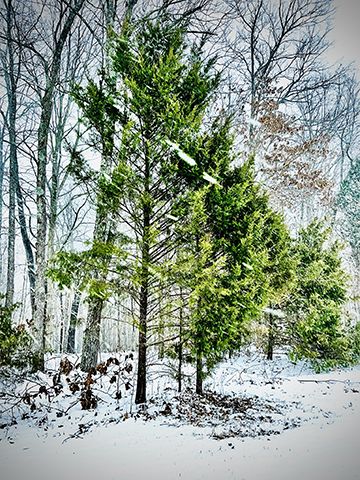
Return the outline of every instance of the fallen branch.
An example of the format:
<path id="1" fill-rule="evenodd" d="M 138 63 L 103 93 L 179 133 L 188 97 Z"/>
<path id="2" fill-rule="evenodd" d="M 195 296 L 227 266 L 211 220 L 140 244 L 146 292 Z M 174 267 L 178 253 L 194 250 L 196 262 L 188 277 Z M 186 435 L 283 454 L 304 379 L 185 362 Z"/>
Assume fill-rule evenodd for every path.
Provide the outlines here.
<path id="1" fill-rule="evenodd" d="M 312 382 L 317 383 L 341 383 L 349 385 L 356 384 L 360 384 L 360 382 L 351 382 L 347 380 L 338 380 L 332 379 L 324 380 L 306 379 L 299 379 L 297 380 L 301 383 L 308 383 Z"/>

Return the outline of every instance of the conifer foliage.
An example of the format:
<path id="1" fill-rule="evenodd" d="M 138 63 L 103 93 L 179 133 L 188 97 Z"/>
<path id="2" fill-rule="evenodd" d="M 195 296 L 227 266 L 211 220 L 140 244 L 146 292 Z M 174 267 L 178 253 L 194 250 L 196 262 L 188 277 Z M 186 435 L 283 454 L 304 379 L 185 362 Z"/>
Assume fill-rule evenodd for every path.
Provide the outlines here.
<path id="1" fill-rule="evenodd" d="M 309 358 L 317 370 L 330 367 L 339 364 L 348 365 L 356 359 L 357 353 L 352 340 L 355 330 L 345 328 L 343 309 L 347 296 L 349 277 L 343 268 L 340 255 L 343 245 L 338 241 L 331 242 L 329 238 L 331 232 L 324 222 L 315 220 L 306 228 L 301 228 L 292 250 L 298 261 L 295 286 L 285 305 L 285 309 L 291 317 L 289 330 L 291 349 L 291 355 L 293 359 Z"/>

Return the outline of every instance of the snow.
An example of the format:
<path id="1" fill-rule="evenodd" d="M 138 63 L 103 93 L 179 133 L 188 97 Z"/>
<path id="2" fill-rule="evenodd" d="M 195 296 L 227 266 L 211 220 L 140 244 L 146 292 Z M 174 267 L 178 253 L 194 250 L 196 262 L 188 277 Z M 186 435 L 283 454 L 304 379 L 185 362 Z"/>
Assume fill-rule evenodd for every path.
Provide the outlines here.
<path id="1" fill-rule="evenodd" d="M 0 478 L 4 480 L 33 479 L 136 479 L 222 479 L 261 479 L 313 479 L 344 480 L 360 478 L 359 434 L 360 420 L 360 366 L 316 375 L 303 364 L 294 366 L 281 354 L 271 363 L 254 351 L 248 354 L 223 362 L 206 383 L 210 390 L 226 396 L 229 401 L 234 398 L 250 399 L 255 402 L 246 412 L 248 419 L 238 431 L 244 436 L 231 436 L 231 430 L 240 421 L 241 413 L 227 414 L 227 424 L 221 424 L 214 405 L 190 394 L 186 386 L 184 396 L 180 398 L 168 376 L 160 375 L 165 369 L 161 363 L 152 367 L 149 376 L 149 401 L 147 409 L 131 405 L 133 390 L 129 390 L 120 401 L 113 401 L 106 391 L 105 381 L 96 393 L 103 399 L 93 411 L 82 411 L 79 402 L 71 408 L 66 416 L 56 417 L 55 410 L 47 413 L 47 420 L 38 424 L 43 411 L 23 420 L 19 418 L 17 424 L 0 430 Z M 189 409 L 189 419 L 193 412 L 192 407 L 197 405 L 204 414 L 199 416 L 198 427 L 185 421 L 187 415 L 175 415 L 181 405 Z M 260 420 L 271 404 L 282 414 L 271 411 L 273 422 L 269 424 Z M 53 399 L 52 406 L 70 405 L 75 396 L 67 397 L 65 389 L 63 399 Z M 159 413 L 166 404 L 170 405 L 173 415 Z M 262 425 L 265 433 L 257 435 Z M 230 435 L 226 438 L 217 438 L 226 433 Z M 278 430 L 280 434 L 268 434 Z"/>

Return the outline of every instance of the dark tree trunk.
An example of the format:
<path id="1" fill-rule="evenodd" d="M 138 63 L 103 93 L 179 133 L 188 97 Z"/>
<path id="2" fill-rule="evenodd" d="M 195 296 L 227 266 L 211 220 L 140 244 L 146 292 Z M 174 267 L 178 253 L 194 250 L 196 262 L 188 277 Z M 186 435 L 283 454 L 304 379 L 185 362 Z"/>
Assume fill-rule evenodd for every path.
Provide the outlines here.
<path id="1" fill-rule="evenodd" d="M 137 384 L 135 403 L 137 404 L 146 403 L 146 370 L 147 336 L 146 311 L 146 305 L 145 294 L 147 298 L 147 295 L 144 291 L 143 297 L 143 301 L 140 307 L 140 323 L 139 336 L 138 359 Z"/>
<path id="2" fill-rule="evenodd" d="M 181 392 L 182 388 L 182 372 L 183 352 L 182 336 L 183 322 L 183 314 L 182 303 L 180 307 L 179 329 L 179 340 L 178 361 L 178 392 Z M 180 292 L 180 296 L 181 298 L 181 294 Z"/>
<path id="3" fill-rule="evenodd" d="M 33 251 L 31 243 L 29 237 L 27 229 L 26 220 L 24 210 L 24 202 L 20 184 L 18 168 L 18 164 L 16 162 L 16 188 L 17 198 L 18 212 L 19 222 L 21 234 L 26 256 L 27 262 L 27 268 L 29 281 L 30 291 L 30 297 L 32 314 L 34 314 L 35 302 L 35 263 Z"/>
<path id="4" fill-rule="evenodd" d="M 139 304 L 140 316 L 139 337 L 138 360 L 137 386 L 135 404 L 146 403 L 146 363 L 147 341 L 147 318 L 148 302 L 149 260 L 149 244 L 150 222 L 150 208 L 148 203 L 146 203 L 144 209 L 143 245 L 142 252 L 142 283 L 140 289 L 140 300 Z M 147 180 L 149 178 L 148 171 L 146 173 Z M 145 189 L 148 190 L 148 185 Z"/>
<path id="5" fill-rule="evenodd" d="M 267 355 L 267 360 L 273 360 L 273 353 L 275 341 L 274 322 L 273 316 L 269 313 L 269 332 L 268 336 Z"/>
<path id="6" fill-rule="evenodd" d="M 80 299 L 81 299 L 80 295 L 76 293 L 71 307 L 70 320 L 67 338 L 67 342 L 66 351 L 68 353 L 75 353 L 75 342 L 76 326 L 78 314 L 80 303 Z"/>
<path id="7" fill-rule="evenodd" d="M 150 203 L 150 162 L 146 153 L 145 158 L 144 181 L 143 223 L 142 234 L 142 259 L 141 280 L 139 304 L 140 321 L 139 332 L 138 364 L 137 381 L 137 386 L 135 404 L 146 403 L 146 363 L 147 341 L 147 322 L 148 308 L 149 286 L 150 241 L 150 214 L 151 210 Z"/>
<path id="8" fill-rule="evenodd" d="M 203 371 L 202 366 L 203 368 L 202 362 L 202 358 L 200 354 L 197 355 L 196 364 L 196 393 L 200 395 L 204 394 L 203 393 Z"/>

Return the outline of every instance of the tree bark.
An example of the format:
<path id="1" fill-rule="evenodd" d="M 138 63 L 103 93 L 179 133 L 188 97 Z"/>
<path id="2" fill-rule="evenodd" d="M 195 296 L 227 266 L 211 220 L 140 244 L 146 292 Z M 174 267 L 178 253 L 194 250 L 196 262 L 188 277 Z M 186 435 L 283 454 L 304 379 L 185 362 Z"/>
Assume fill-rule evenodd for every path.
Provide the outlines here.
<path id="1" fill-rule="evenodd" d="M 65 322 L 64 321 L 64 312 L 63 297 L 63 293 L 61 290 L 60 295 L 60 330 L 59 349 L 59 353 L 63 353 L 64 335 Z"/>
<path id="2" fill-rule="evenodd" d="M 16 189 L 18 210 L 18 214 L 19 222 L 23 245 L 25 250 L 30 290 L 30 297 L 32 313 L 34 314 L 35 302 L 35 263 L 32 245 L 31 244 L 27 229 L 25 214 L 24 209 L 24 201 L 20 185 L 19 175 L 18 168 L 18 164 L 16 161 Z"/>
<path id="3" fill-rule="evenodd" d="M 99 299 L 89 299 L 89 308 L 87 318 L 87 323 L 83 343 L 81 363 L 80 368 L 84 371 L 88 371 L 96 366 L 98 362 L 98 356 L 100 349 L 100 332 L 101 316 L 103 305 L 103 301 Z"/>
<path id="4" fill-rule="evenodd" d="M 70 315 L 70 320 L 67 338 L 67 342 L 66 351 L 68 353 L 75 353 L 75 342 L 76 326 L 81 297 L 77 292 L 74 297 L 74 299 L 72 303 Z"/>
<path id="5" fill-rule="evenodd" d="M 12 33 L 13 23 L 13 9 L 12 0 L 9 0 L 6 6 L 6 12 L 7 24 L 6 37 L 8 57 L 8 64 L 4 65 L 8 104 L 8 128 L 10 149 L 9 168 L 9 219 L 8 223 L 7 268 L 6 301 L 6 306 L 10 307 L 14 302 L 15 256 L 15 219 L 16 213 L 15 209 L 16 193 L 16 173 L 17 157 L 16 134 L 16 122 L 17 100 L 16 94 L 17 84 L 15 73 L 13 43 Z"/>
<path id="6" fill-rule="evenodd" d="M 88 311 L 86 321 L 86 326 L 84 334 L 83 341 L 81 364 L 81 369 L 84 371 L 88 371 L 92 368 L 96 367 L 100 350 L 100 330 L 102 311 L 104 304 L 103 299 L 95 296 L 89 299 Z M 108 232 L 108 219 L 100 212 L 98 204 L 98 209 L 95 221 L 95 226 L 93 240 L 108 243 L 110 240 Z M 93 279 L 97 280 L 100 279 L 100 274 L 96 271 Z M 106 281 L 106 276 L 102 275 L 102 280 Z"/>
<path id="7" fill-rule="evenodd" d="M 198 354 L 196 360 L 196 393 L 200 395 L 204 394 L 203 393 L 203 369 L 202 358 L 200 354 Z"/>
<path id="8" fill-rule="evenodd" d="M 273 317 L 270 313 L 269 316 L 269 331 L 268 336 L 267 355 L 267 360 L 273 360 L 273 353 L 275 341 L 274 321 Z"/>
<path id="9" fill-rule="evenodd" d="M 146 153 L 145 160 L 144 183 L 143 231 L 142 234 L 142 264 L 140 293 L 139 304 L 140 315 L 139 324 L 138 370 L 137 375 L 137 386 L 135 404 L 146 403 L 146 364 L 147 342 L 147 324 L 149 285 L 150 240 L 150 214 L 151 210 L 150 203 L 150 162 Z"/>
<path id="10" fill-rule="evenodd" d="M 140 300 L 140 316 L 139 335 L 138 358 L 137 385 L 135 401 L 136 404 L 146 403 L 146 370 L 147 348 L 147 312 L 148 290 L 145 282 L 141 287 Z"/>
<path id="11" fill-rule="evenodd" d="M 179 341 L 178 362 L 178 392 L 181 392 L 182 388 L 182 372 L 183 352 L 183 345 L 182 341 L 183 341 L 182 337 L 183 331 L 183 311 L 182 296 L 182 292 L 180 289 L 180 302 L 181 300 L 179 319 Z"/>
<path id="12" fill-rule="evenodd" d="M 5 125 L 3 125 L 0 135 L 0 285 L 2 285 L 3 277 L 3 257 L 2 252 L 3 220 L 3 191 L 4 169 L 5 164 L 3 152 L 4 139 L 5 129 Z"/>

